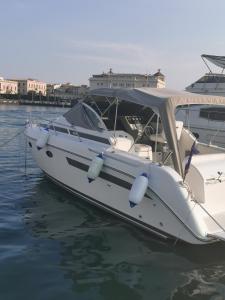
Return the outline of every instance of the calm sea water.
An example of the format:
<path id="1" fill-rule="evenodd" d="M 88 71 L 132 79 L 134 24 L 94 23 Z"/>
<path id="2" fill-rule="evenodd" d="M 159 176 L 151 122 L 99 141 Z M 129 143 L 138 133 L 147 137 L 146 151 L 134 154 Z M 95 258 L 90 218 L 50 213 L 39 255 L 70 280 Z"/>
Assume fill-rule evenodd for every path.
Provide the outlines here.
<path id="1" fill-rule="evenodd" d="M 25 137 L 20 135 L 4 147 L 0 147 L 0 247 L 0 299 L 4 300 L 21 299 L 43 300 L 72 299 L 87 300 L 98 299 L 120 300 L 157 299 L 163 300 L 168 299 L 180 300 L 185 299 L 209 299 L 218 300 L 225 299 L 225 244 L 218 244 L 207 246 L 191 246 L 180 244 L 174 245 L 163 242 L 136 228 L 90 205 L 66 192 L 49 181 L 38 168 L 31 158 L 30 153 L 25 151 Z M 4 143 L 20 131 L 30 114 L 35 118 L 53 119 L 66 109 L 13 106 L 0 106 L 0 144 Z"/>

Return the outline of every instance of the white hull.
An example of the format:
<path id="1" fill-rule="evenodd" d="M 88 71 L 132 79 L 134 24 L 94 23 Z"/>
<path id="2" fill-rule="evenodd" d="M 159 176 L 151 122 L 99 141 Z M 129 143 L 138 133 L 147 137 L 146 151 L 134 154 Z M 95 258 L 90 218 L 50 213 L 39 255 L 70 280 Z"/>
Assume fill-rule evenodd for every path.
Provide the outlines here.
<path id="1" fill-rule="evenodd" d="M 216 145 L 224 148 L 225 146 L 225 130 L 224 121 L 220 120 L 212 119 L 204 117 L 201 117 L 201 109 L 203 109 L 207 107 L 205 106 L 194 106 L 196 107 L 188 108 L 190 107 L 183 108 L 179 108 L 178 112 L 176 114 L 176 119 L 184 122 L 185 127 L 190 129 L 194 134 L 198 134 L 197 139 L 203 143 Z M 220 114 L 222 113 L 221 111 Z"/>
<path id="2" fill-rule="evenodd" d="M 155 164 L 145 163 L 137 157 L 131 161 L 126 153 L 108 153 L 106 157 L 106 163 L 100 176 L 93 183 L 88 183 L 87 176 L 87 171 L 91 161 L 94 156 L 104 150 L 92 147 L 91 142 L 85 143 L 74 139 L 73 141 L 63 138 L 64 134 L 52 135 L 46 147 L 41 150 L 37 150 L 36 143 L 38 136 L 38 129 L 28 128 L 26 132 L 29 141 L 32 145 L 32 153 L 34 158 L 41 169 L 53 180 L 58 184 L 70 191 L 79 195 L 86 200 L 108 211 L 158 235 L 163 238 L 170 238 L 179 239 L 192 244 L 202 244 L 214 242 L 217 239 L 207 236 L 207 226 L 201 221 L 206 214 L 189 196 L 186 188 L 179 184 L 180 180 L 179 175 L 173 171 L 169 171 L 167 167 L 163 167 Z M 150 173 L 150 183 L 146 194 L 142 202 L 134 208 L 130 208 L 128 198 L 130 189 L 135 177 L 144 170 Z M 48 157 L 45 151 L 51 151 L 54 157 Z"/>

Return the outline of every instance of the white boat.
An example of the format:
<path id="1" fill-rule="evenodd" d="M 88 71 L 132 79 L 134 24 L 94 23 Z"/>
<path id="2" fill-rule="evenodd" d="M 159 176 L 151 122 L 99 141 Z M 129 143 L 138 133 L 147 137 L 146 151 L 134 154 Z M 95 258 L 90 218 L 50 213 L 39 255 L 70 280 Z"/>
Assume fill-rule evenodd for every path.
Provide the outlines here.
<path id="1" fill-rule="evenodd" d="M 220 106 L 214 106 L 196 105 L 194 106 L 184 106 L 177 109 L 176 114 L 176 120 L 183 121 L 184 126 L 192 132 L 198 139 L 200 141 L 207 144 L 213 144 L 221 147 L 225 147 L 225 108 Z"/>
<path id="2" fill-rule="evenodd" d="M 193 244 L 207 244 L 225 239 L 225 148 L 199 143 L 191 132 L 183 127 L 183 123 L 175 121 L 174 111 L 179 105 L 204 104 L 225 105 L 225 98 L 221 97 L 198 95 L 185 92 L 179 92 L 166 89 L 139 88 L 130 90 L 126 89 L 104 89 L 92 90 L 89 95 L 83 101 L 79 101 L 72 109 L 54 121 L 50 122 L 47 126 L 29 123 L 26 128 L 25 133 L 34 158 L 39 166 L 50 179 L 67 190 L 81 197 L 91 203 L 163 238 L 168 239 L 180 240 Z"/>
<path id="3" fill-rule="evenodd" d="M 192 132 L 196 134 L 202 142 L 209 143 L 213 143 L 219 146 L 225 147 L 225 108 L 211 106 L 206 108 L 203 104 L 198 106 L 190 107 L 186 107 L 180 108 L 177 114 L 177 120 L 184 120 L 184 126 L 189 128 Z M 208 69 L 210 71 L 193 83 L 186 87 L 186 91 L 194 93 L 209 95 L 225 96 L 225 76 L 224 72 L 225 64 L 225 56 L 220 56 L 204 54 L 200 56 Z M 221 72 L 214 72 L 208 63 L 209 62 L 221 69 Z"/>
<path id="4" fill-rule="evenodd" d="M 205 94 L 212 95 L 225 96 L 225 74 L 223 73 L 225 68 L 225 56 L 207 55 L 205 54 L 201 55 L 201 56 L 203 60 L 209 71 L 209 72 L 193 83 L 186 87 L 186 91 L 188 91 L 194 93 Z M 218 67 L 222 69 L 220 73 L 216 72 L 213 72 L 208 63 L 207 64 L 207 60 L 209 61 Z"/>

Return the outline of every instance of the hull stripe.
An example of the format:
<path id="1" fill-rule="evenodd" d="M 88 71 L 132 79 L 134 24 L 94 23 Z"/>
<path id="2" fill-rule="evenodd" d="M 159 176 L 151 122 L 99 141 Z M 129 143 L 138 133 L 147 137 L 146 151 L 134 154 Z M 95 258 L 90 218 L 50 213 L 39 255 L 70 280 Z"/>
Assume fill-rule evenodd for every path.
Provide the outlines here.
<path id="1" fill-rule="evenodd" d="M 105 210 L 109 212 L 111 212 L 115 215 L 122 217 L 123 219 L 136 224 L 145 229 L 165 239 L 175 239 L 175 237 L 169 234 L 139 220 L 122 212 L 103 203 L 76 190 L 75 189 L 68 186 L 54 178 L 45 172 L 44 172 L 47 177 L 52 181 L 63 188 L 72 193 L 79 196 L 84 199 L 98 207 L 100 207 Z"/>
<path id="2" fill-rule="evenodd" d="M 99 177 L 108 181 L 124 188 L 130 190 L 132 186 L 132 184 L 117 177 L 111 175 L 103 171 L 101 171 L 99 175 Z M 66 157 L 68 163 L 74 167 L 78 168 L 84 171 L 88 171 L 89 166 L 80 162 L 77 161 L 70 158 Z M 150 197 L 146 195 L 146 197 L 150 198 Z"/>

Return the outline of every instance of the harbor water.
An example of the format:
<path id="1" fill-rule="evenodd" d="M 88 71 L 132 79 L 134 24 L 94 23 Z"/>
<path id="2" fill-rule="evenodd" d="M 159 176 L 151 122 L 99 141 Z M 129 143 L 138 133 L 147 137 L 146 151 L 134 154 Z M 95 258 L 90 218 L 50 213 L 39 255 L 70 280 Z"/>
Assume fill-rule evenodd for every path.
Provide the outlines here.
<path id="1" fill-rule="evenodd" d="M 33 119 L 53 119 L 63 113 L 67 109 L 61 108 L 0 105 L 0 193 L 0 300 L 54 300 L 61 299 L 68 300 L 72 299 L 85 300 L 132 300 L 147 299 L 172 300 L 205 299 L 220 300 L 225 299 L 225 243 L 220 243 L 204 246 L 192 246 L 179 242 L 175 244 L 162 241 L 107 213 L 96 208 L 65 191 L 48 180 L 33 161 L 22 132 L 25 122 L 31 115 Z M 14 139 L 4 146 L 2 145 L 16 135 Z"/>

